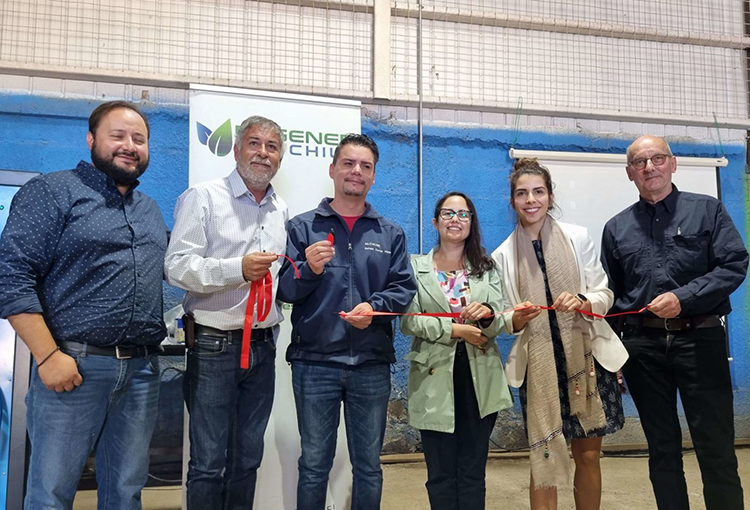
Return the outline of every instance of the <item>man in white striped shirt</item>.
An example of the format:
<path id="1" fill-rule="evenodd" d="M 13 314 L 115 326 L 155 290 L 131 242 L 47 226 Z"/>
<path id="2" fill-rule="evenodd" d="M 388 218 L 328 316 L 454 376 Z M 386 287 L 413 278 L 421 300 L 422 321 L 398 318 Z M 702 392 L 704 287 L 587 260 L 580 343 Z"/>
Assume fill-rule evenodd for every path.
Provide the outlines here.
<path id="1" fill-rule="evenodd" d="M 263 452 L 263 439 L 273 402 L 275 375 L 275 343 L 282 318 L 281 309 L 276 303 L 277 275 L 281 265 L 276 254 L 284 254 L 286 247 L 287 205 L 275 192 L 270 182 L 278 170 L 284 151 L 283 133 L 277 123 L 254 115 L 241 123 L 234 145 L 236 168 L 228 177 L 192 186 L 179 197 L 175 210 L 175 223 L 165 261 L 165 272 L 169 283 L 187 291 L 183 306 L 195 318 L 195 344 L 189 349 L 184 391 L 190 418 L 190 459 L 187 482 L 187 506 L 194 510 L 252 508 L 257 474 Z M 241 368 L 243 327 L 251 282 L 261 283 L 269 272 L 272 279 L 271 308 L 266 318 L 259 321 L 260 309 L 253 316 L 250 352 L 246 354 L 248 368 Z"/>

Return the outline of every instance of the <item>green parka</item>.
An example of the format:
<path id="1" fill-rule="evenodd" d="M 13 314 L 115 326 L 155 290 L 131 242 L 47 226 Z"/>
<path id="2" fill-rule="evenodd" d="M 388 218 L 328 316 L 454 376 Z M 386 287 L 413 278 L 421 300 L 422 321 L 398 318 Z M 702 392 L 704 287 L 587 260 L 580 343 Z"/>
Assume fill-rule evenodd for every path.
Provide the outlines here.
<path id="1" fill-rule="evenodd" d="M 414 335 L 410 353 L 405 357 L 410 361 L 408 406 L 409 410 L 409 424 L 419 429 L 453 433 L 455 429 L 455 420 L 453 378 L 453 368 L 458 339 L 451 337 L 452 319 L 446 318 L 403 316 L 401 320 L 401 330 L 405 335 Z M 488 338 L 484 353 L 467 342 L 466 345 L 473 383 L 481 417 L 512 406 L 512 402 L 495 336 L 506 328 L 504 315 L 497 315 L 489 327 L 481 329 Z M 433 313 L 451 312 L 447 299 L 441 289 L 433 268 L 433 251 L 425 255 L 412 257 L 412 264 L 417 282 L 418 290 L 407 312 L 412 313 L 429 312 Z M 499 273 L 495 270 L 485 271 L 481 278 L 469 277 L 471 300 L 489 304 L 496 313 L 502 310 L 502 288 Z"/>

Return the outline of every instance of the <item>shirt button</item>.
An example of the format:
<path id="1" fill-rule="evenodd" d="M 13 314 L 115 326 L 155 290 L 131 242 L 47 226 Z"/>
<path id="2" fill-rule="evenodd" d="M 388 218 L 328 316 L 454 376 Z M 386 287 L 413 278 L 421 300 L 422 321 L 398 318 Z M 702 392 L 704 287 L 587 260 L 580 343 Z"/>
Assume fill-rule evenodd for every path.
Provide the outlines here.
<path id="1" fill-rule="evenodd" d="M 661 220 L 658 218 L 657 217 L 655 221 L 658 222 Z"/>
<path id="2" fill-rule="evenodd" d="M 136 301 L 135 305 L 137 306 L 135 307 L 139 307 L 141 305 L 140 301 Z"/>
<path id="3" fill-rule="evenodd" d="M 429 371 L 429 375 L 433 375 L 434 373 L 434 368 L 430 368 Z"/>
<path id="4" fill-rule="evenodd" d="M 141 272 L 137 272 L 137 276 L 140 277 L 142 277 L 142 273 Z"/>
<path id="5" fill-rule="evenodd" d="M 658 262 L 657 267 L 661 268 L 663 266 L 661 265 L 663 264 L 659 263 Z"/>

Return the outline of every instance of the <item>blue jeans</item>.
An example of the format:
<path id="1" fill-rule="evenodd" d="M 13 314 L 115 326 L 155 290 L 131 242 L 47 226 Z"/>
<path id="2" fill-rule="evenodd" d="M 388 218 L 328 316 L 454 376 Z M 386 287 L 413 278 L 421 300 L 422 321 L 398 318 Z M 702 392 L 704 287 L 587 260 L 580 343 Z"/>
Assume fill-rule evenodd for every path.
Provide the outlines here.
<path id="1" fill-rule="evenodd" d="M 241 333 L 226 332 L 222 335 L 198 334 L 193 348 L 189 349 L 184 391 L 185 399 L 190 416 L 189 436 L 191 444 L 187 481 L 187 505 L 190 510 L 252 509 L 257 475 L 262 458 L 264 446 L 263 440 L 273 403 L 275 383 L 275 338 L 278 333 L 278 326 L 273 329 L 273 334 L 262 340 L 252 340 L 249 369 L 240 369 Z"/>
<path id="2" fill-rule="evenodd" d="M 39 377 L 34 363 L 29 391 L 26 398 L 28 431 L 31 444 L 31 453 L 25 502 L 25 510 L 50 509 L 71 509 L 79 480 L 87 459 L 92 450 L 96 450 L 96 475 L 98 487 L 98 508 L 110 510 L 141 510 L 141 489 L 147 481 L 150 441 L 156 421 L 160 381 L 158 356 L 120 360 L 113 357 L 88 355 L 84 348 L 79 351 L 64 348 L 65 353 L 75 358 L 83 381 L 82 385 L 70 392 L 57 393 L 46 388 Z"/>
<path id="3" fill-rule="evenodd" d="M 380 457 L 385 430 L 386 416 L 391 387 L 390 380 L 390 368 L 388 364 L 371 365 L 362 367 L 331 367 L 296 361 L 292 363 L 293 385 L 301 443 L 301 456 L 299 460 L 299 476 L 297 492 L 297 510 L 324 510 L 329 475 L 334 459 L 341 401 L 344 403 L 344 415 L 349 453 L 353 471 L 353 482 L 351 510 L 372 510 L 380 508 L 382 489 L 382 473 Z"/>

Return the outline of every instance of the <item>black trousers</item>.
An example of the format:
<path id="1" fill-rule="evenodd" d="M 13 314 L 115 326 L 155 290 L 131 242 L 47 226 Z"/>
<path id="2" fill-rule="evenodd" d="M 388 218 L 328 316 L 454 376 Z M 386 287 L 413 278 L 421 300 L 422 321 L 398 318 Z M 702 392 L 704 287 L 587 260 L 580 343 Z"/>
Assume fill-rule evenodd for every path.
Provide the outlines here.
<path id="1" fill-rule="evenodd" d="M 426 483 L 430 504 L 432 510 L 483 510 L 485 506 L 485 470 L 488 453 L 488 444 L 498 413 L 493 413 L 482 419 L 479 415 L 478 405 L 473 385 L 465 344 L 458 342 L 453 374 L 454 388 L 455 429 L 454 434 L 420 429 L 429 478 Z"/>
<path id="2" fill-rule="evenodd" d="M 631 356 L 623 368 L 626 382 L 638 410 L 642 426 L 648 442 L 650 477 L 658 508 L 662 510 L 685 510 L 689 508 L 687 489 L 683 468 L 681 431 L 677 413 L 677 392 L 679 392 L 701 472 L 704 487 L 703 491 L 706 510 L 734 510 L 743 508 L 743 492 L 738 474 L 738 466 L 734 448 L 733 396 L 724 329 L 719 327 L 676 332 L 625 325 L 623 332 L 623 342 Z"/>

